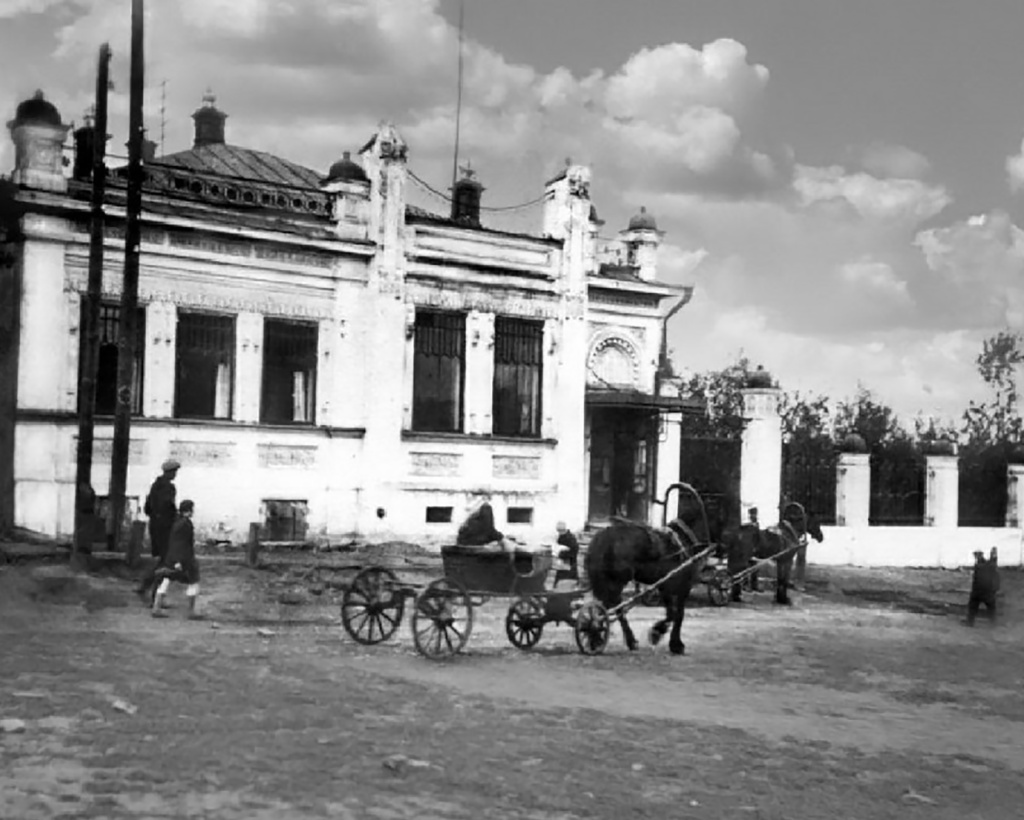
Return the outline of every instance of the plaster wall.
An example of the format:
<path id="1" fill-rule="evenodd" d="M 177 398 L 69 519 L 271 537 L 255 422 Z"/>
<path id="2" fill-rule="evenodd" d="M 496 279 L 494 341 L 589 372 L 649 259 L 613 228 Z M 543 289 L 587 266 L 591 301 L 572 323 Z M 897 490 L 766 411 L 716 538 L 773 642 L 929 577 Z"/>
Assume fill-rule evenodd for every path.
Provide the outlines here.
<path id="1" fill-rule="evenodd" d="M 992 546 L 998 547 L 1000 564 L 1004 566 L 1024 566 L 1024 530 L 1017 528 L 949 528 L 921 527 L 848 526 L 844 527 L 823 527 L 824 540 L 821 544 L 812 541 L 808 549 L 808 563 L 828 566 L 849 565 L 863 567 L 930 567 L 953 568 L 974 564 L 973 551 L 981 549 L 987 556 Z"/>
<path id="2" fill-rule="evenodd" d="M 308 502 L 310 535 L 356 531 L 357 466 L 362 445 L 358 437 L 329 437 L 321 431 L 273 428 L 251 428 L 232 424 L 210 425 L 143 421 L 133 424 L 129 456 L 127 496 L 137 498 L 139 508 L 164 459 L 175 457 L 183 464 L 176 481 L 179 499 L 190 498 L 197 502 L 195 521 L 201 536 L 244 541 L 250 522 L 263 520 L 261 505 L 265 499 L 300 500 Z M 74 469 L 77 428 L 73 423 L 20 422 L 15 432 L 18 525 L 50 535 L 70 535 L 73 525 Z M 93 484 L 98 496 L 108 494 L 113 429 L 111 423 L 98 423 L 95 432 Z"/>

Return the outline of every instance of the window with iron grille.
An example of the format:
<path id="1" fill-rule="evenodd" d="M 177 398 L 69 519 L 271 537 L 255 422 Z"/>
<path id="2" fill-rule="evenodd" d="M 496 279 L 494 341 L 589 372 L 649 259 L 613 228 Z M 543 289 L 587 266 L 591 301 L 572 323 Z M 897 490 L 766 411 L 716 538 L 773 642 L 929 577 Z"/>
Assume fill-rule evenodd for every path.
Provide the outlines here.
<path id="1" fill-rule="evenodd" d="M 498 435 L 524 437 L 539 437 L 541 432 L 541 397 L 543 342 L 543 322 L 497 316 L 495 322 L 493 404 L 493 434 Z"/>
<path id="2" fill-rule="evenodd" d="M 120 336 L 120 305 L 113 303 L 101 303 L 99 314 L 99 340 L 94 411 L 96 415 L 115 415 L 117 400 L 118 343 Z M 139 308 L 136 315 L 136 332 L 132 386 L 132 414 L 141 416 L 143 403 L 143 379 L 145 340 L 145 308 Z M 87 305 L 83 298 L 81 307 L 79 362 L 79 380 L 85 363 L 85 350 L 88 339 L 86 324 Z"/>
<path id="3" fill-rule="evenodd" d="M 315 396 L 318 349 L 318 327 L 315 323 L 265 319 L 264 323 L 261 421 L 267 423 L 314 423 Z"/>
<path id="4" fill-rule="evenodd" d="M 177 323 L 175 395 L 174 416 L 181 418 L 209 418 L 228 419 L 232 417 L 233 379 L 235 356 L 235 317 L 200 313 L 179 312 Z"/>
<path id="5" fill-rule="evenodd" d="M 414 332 L 414 371 L 412 428 L 417 431 L 440 432 L 460 432 L 463 428 L 463 418 L 466 318 L 462 313 L 431 311 L 416 311 Z"/>

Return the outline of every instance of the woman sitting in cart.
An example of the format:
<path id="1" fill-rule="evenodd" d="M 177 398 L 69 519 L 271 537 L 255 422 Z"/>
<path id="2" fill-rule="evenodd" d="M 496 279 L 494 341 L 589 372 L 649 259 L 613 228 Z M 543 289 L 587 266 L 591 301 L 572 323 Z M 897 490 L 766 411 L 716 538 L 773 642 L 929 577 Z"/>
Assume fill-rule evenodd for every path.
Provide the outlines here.
<path id="1" fill-rule="evenodd" d="M 504 534 L 495 528 L 494 513 L 489 500 L 486 496 L 478 508 L 471 512 L 465 522 L 460 526 L 456 540 L 456 546 L 492 548 L 497 551 L 507 551 L 513 548 L 506 540 Z"/>

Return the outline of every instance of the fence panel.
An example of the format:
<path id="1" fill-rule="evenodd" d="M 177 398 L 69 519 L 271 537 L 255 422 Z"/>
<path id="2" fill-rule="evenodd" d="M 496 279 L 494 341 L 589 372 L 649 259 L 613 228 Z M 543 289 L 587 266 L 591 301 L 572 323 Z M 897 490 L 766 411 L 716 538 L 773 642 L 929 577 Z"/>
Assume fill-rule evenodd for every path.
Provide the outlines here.
<path id="1" fill-rule="evenodd" d="M 740 512 L 739 508 L 741 441 L 737 438 L 684 436 L 681 445 L 680 480 L 694 486 L 704 500 L 710 520 L 722 523 L 739 523 Z"/>
<path id="2" fill-rule="evenodd" d="M 966 448 L 961 452 L 959 462 L 959 497 L 958 524 L 962 527 L 1005 527 L 1008 495 L 1007 454 L 1005 446 Z"/>
<path id="3" fill-rule="evenodd" d="M 836 520 L 836 471 L 838 456 L 830 442 L 826 445 L 786 443 L 783 447 L 782 474 L 781 487 L 783 500 L 799 502 L 824 525 L 834 525 Z"/>
<path id="4" fill-rule="evenodd" d="M 925 462 L 923 456 L 916 454 L 895 454 L 882 451 L 870 455 L 871 482 L 869 518 L 869 525 L 888 526 L 923 526 L 924 520 L 925 494 Z"/>

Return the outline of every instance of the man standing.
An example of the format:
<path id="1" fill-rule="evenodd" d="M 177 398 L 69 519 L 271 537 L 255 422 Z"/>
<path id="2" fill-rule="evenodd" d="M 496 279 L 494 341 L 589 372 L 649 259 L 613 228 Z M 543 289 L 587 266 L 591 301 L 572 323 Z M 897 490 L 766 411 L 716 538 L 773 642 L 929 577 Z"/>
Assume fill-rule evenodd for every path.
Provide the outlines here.
<path id="1" fill-rule="evenodd" d="M 149 529 L 151 545 L 151 555 L 158 560 L 146 575 L 137 591 L 142 596 L 146 595 L 154 583 L 156 569 L 163 564 L 167 552 L 169 535 L 177 513 L 175 480 L 180 464 L 177 460 L 169 459 L 162 464 L 162 475 L 156 478 L 152 484 L 144 504 L 144 512 L 149 518 Z"/>
<path id="2" fill-rule="evenodd" d="M 164 561 L 163 578 L 154 598 L 152 613 L 154 617 L 164 617 L 163 606 L 164 599 L 172 579 L 187 584 L 186 595 L 189 607 L 189 618 L 194 619 L 200 617 L 196 611 L 196 601 L 199 591 L 200 573 L 194 547 L 194 527 L 191 519 L 194 511 L 194 503 L 190 500 L 183 500 L 178 514 L 169 533 L 168 546 Z"/>

